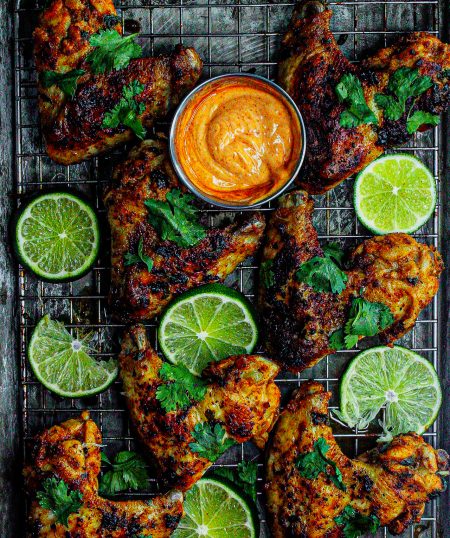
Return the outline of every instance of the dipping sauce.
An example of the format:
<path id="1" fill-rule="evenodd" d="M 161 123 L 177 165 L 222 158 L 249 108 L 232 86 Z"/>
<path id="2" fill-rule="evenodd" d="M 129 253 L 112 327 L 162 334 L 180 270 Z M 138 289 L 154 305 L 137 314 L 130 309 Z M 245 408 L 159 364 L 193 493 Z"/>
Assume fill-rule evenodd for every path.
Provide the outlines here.
<path id="1" fill-rule="evenodd" d="M 297 112 L 285 96 L 267 82 L 246 76 L 231 76 L 221 78 L 205 85 L 188 100 L 178 119 L 174 136 L 174 147 L 179 166 L 195 188 L 209 198 L 231 204 L 249 205 L 268 198 L 282 188 L 292 177 L 299 163 L 303 145 L 301 124 Z"/>

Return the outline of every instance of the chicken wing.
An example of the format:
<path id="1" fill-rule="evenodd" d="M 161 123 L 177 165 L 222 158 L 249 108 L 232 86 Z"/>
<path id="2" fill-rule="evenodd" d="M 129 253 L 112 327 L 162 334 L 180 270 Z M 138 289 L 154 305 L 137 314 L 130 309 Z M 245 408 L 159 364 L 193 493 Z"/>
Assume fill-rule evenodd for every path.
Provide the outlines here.
<path id="1" fill-rule="evenodd" d="M 420 521 L 427 501 L 446 489 L 439 472 L 448 468 L 448 455 L 443 451 L 434 449 L 419 435 L 412 433 L 396 436 L 391 443 L 372 450 L 352 460 L 344 455 L 335 440 L 331 429 L 327 424 L 330 392 L 326 392 L 319 382 L 305 382 L 296 392 L 277 422 L 267 456 L 265 489 L 270 525 L 274 538 L 290 537 L 315 538 L 349 536 L 343 532 L 344 520 L 353 516 L 353 524 L 359 526 L 360 535 L 368 531 L 366 524 L 387 526 L 391 534 L 400 534 L 411 524 Z M 322 452 L 328 463 L 315 478 L 305 478 L 306 470 L 300 463 L 306 454 L 310 456 L 316 449 L 318 440 L 322 445 Z M 343 479 L 335 484 L 339 471 Z"/>
<path id="2" fill-rule="evenodd" d="M 229 357 L 219 362 L 210 364 L 203 373 L 203 378 L 208 380 L 207 392 L 203 399 L 184 410 L 165 412 L 156 396 L 156 390 L 163 382 L 159 374 L 162 361 L 148 343 L 145 328 L 137 324 L 125 333 L 119 358 L 124 389 L 132 420 L 139 436 L 154 457 L 157 468 L 164 482 L 183 490 L 189 489 L 206 471 L 213 463 L 193 450 L 189 444 L 194 442 L 193 431 L 198 424 L 220 425 L 225 429 L 227 438 L 239 443 L 252 439 L 260 449 L 265 445 L 270 431 L 278 415 L 280 393 L 274 381 L 279 369 L 274 363 L 259 355 L 246 355 Z"/>
<path id="3" fill-rule="evenodd" d="M 74 538 L 82 536 L 88 538 L 122 538 L 142 536 L 157 538 L 170 537 L 183 513 L 183 494 L 178 491 L 172 491 L 165 495 L 152 498 L 152 502 L 144 501 L 129 501 L 115 502 L 101 498 L 98 494 L 98 475 L 100 471 L 100 449 L 102 441 L 100 431 L 86 411 L 80 417 L 52 427 L 36 437 L 32 462 L 24 470 L 27 489 L 32 499 L 28 522 L 28 537 L 33 538 Z M 42 484 L 48 477 L 64 482 L 70 492 L 79 492 L 82 497 L 82 504 L 78 511 L 69 515 L 67 526 L 62 524 L 52 511 L 42 506 L 37 497 L 38 491 L 42 490 Z"/>
<path id="4" fill-rule="evenodd" d="M 317 363 L 323 357 L 334 350 L 329 342 L 331 334 L 345 325 L 354 298 L 361 297 L 372 303 L 381 303 L 389 307 L 394 320 L 379 336 L 383 343 L 392 343 L 412 329 L 421 310 L 427 306 L 437 292 L 443 265 L 441 257 L 434 247 L 419 243 L 411 237 L 402 233 L 374 237 L 361 243 L 349 256 L 346 273 L 347 277 L 346 288 L 339 294 L 328 292 L 318 292 L 297 278 L 296 273 L 301 264 L 316 256 L 323 257 L 323 252 L 318 241 L 317 233 L 312 223 L 313 202 L 304 191 L 295 191 L 282 197 L 278 208 L 270 217 L 262 260 L 270 263 L 273 276 L 271 284 L 267 287 L 261 282 L 259 290 L 259 301 L 266 338 L 266 348 L 283 367 L 294 372 L 299 372 Z"/>
<path id="5" fill-rule="evenodd" d="M 366 166 L 386 149 L 403 144 L 411 138 L 406 127 L 407 116 L 418 110 L 439 115 L 450 103 L 450 46 L 441 42 L 437 37 L 426 33 L 413 33 L 400 39 L 395 45 L 381 50 L 372 57 L 357 65 L 351 64 L 340 50 L 329 28 L 332 11 L 328 9 L 325 0 L 301 0 L 295 8 L 289 28 L 283 40 L 283 59 L 279 65 L 278 81 L 293 98 L 300 109 L 306 124 L 307 140 L 305 161 L 297 181 L 308 193 L 322 193 L 334 187 L 342 181 Z M 408 115 L 409 108 L 397 121 L 385 119 L 383 111 L 374 104 L 374 94 L 385 92 L 391 74 L 401 67 L 418 68 L 420 75 L 428 75 L 434 84 L 416 100 Z M 344 108 L 336 93 L 336 87 L 344 74 L 355 74 L 360 79 L 366 101 L 377 117 L 378 127 L 373 123 L 363 124 L 350 128 L 340 126 L 340 116 Z"/>
<path id="6" fill-rule="evenodd" d="M 123 96 L 123 89 L 135 80 L 144 85 L 144 90 L 134 99 L 138 103 L 143 103 L 146 107 L 139 117 L 145 127 L 150 127 L 155 120 L 164 116 L 199 79 L 203 63 L 194 49 L 177 47 L 171 55 L 166 56 L 132 59 L 126 68 L 102 74 L 94 74 L 85 58 L 92 49 L 89 42 L 92 35 L 104 29 L 113 29 L 123 33 L 112 0 L 100 0 L 86 2 L 67 0 L 51 0 L 47 8 L 43 11 L 34 34 L 36 67 L 39 74 L 39 106 L 43 131 L 49 156 L 58 163 L 73 164 L 102 153 L 133 138 L 133 131 L 120 125 L 116 128 L 106 128 L 102 126 L 105 115 L 117 105 Z M 43 82 L 43 73 L 50 71 L 60 74 L 82 69 L 84 73 L 79 80 L 73 97 L 67 97 L 56 84 L 46 88 Z"/>
<path id="7" fill-rule="evenodd" d="M 112 233 L 112 259 L 111 302 L 114 309 L 125 320 L 140 320 L 154 318 L 177 294 L 199 285 L 223 280 L 245 259 L 255 253 L 259 246 L 265 226 L 265 221 L 262 213 L 255 213 L 242 219 L 238 217 L 234 223 L 223 228 L 212 228 L 207 231 L 206 237 L 191 248 L 180 247 L 173 241 L 160 239 L 150 221 L 145 201 L 149 199 L 165 201 L 168 193 L 174 189 L 187 192 L 178 180 L 169 159 L 166 139 L 159 138 L 154 140 L 147 140 L 132 150 L 127 160 L 117 167 L 114 174 L 115 184 L 105 192 L 104 200 Z M 153 260 L 153 266 L 151 271 L 142 263 L 124 266 L 126 252 L 137 252 L 139 240 L 143 240 L 143 252 Z"/>

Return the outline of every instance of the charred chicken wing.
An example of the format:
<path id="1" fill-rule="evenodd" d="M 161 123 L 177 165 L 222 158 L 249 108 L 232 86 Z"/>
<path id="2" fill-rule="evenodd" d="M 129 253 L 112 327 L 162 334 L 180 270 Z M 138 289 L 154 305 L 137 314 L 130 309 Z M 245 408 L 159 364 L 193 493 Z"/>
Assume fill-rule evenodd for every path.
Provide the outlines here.
<path id="1" fill-rule="evenodd" d="M 233 444 L 253 440 L 258 447 L 262 448 L 277 417 L 280 397 L 279 390 L 273 381 L 279 368 L 272 362 L 258 355 L 233 356 L 216 363 L 211 363 L 205 370 L 202 377 L 207 383 L 203 399 L 184 408 L 168 412 L 162 406 L 161 400 L 158 396 L 158 388 L 164 384 L 161 374 L 163 363 L 156 353 L 149 345 L 144 326 L 136 325 L 124 334 L 121 353 L 119 358 L 124 389 L 132 420 L 139 436 L 151 453 L 164 482 L 183 490 L 189 489 L 205 472 L 225 449 Z"/>
<path id="2" fill-rule="evenodd" d="M 171 535 L 183 513 L 181 491 L 172 491 L 166 495 L 153 498 L 151 503 L 144 501 L 129 501 L 115 502 L 101 498 L 98 494 L 98 477 L 100 470 L 101 433 L 95 423 L 89 419 L 89 414 L 85 411 L 80 418 L 69 420 L 45 431 L 36 437 L 33 459 L 24 471 L 27 489 L 32 498 L 28 524 L 28 537 L 33 538 L 79 538 L 125 538 L 135 536 L 165 538 Z M 41 505 L 40 495 L 47 480 L 52 480 L 67 490 L 67 496 L 76 492 L 76 503 L 71 512 L 64 517 Z"/>
<path id="3" fill-rule="evenodd" d="M 158 57 L 134 58 L 123 68 L 94 73 L 86 58 L 93 49 L 91 38 L 103 31 L 123 33 L 112 0 L 79 1 L 67 0 L 51 0 L 41 16 L 35 32 L 35 58 L 39 79 L 39 106 L 43 131 L 49 156 L 58 163 L 67 164 L 76 163 L 102 153 L 133 138 L 133 132 L 121 122 L 115 127 L 103 127 L 104 117 L 121 102 L 127 87 L 137 83 L 142 85 L 138 94 L 134 97 L 139 121 L 146 127 L 150 127 L 155 120 L 165 115 L 198 80 L 202 69 L 202 62 L 194 49 L 178 47 L 171 55 Z M 68 79 L 63 77 L 72 76 L 72 84 L 77 86 L 67 91 Z M 126 118 L 121 118 L 128 125 Z"/>
<path id="4" fill-rule="evenodd" d="M 329 27 L 332 14 L 325 1 L 313 0 L 301 0 L 296 7 L 288 30 L 283 40 L 284 55 L 279 67 L 278 80 L 298 105 L 306 123 L 307 139 L 305 162 L 297 182 L 310 193 L 322 193 L 334 187 L 342 181 L 366 166 L 386 149 L 403 144 L 411 138 L 410 126 L 407 122 L 416 111 L 438 116 L 450 103 L 450 46 L 441 42 L 437 37 L 426 33 L 414 33 L 402 38 L 393 46 L 380 50 L 372 57 L 356 65 L 350 63 L 340 50 Z M 369 123 L 343 124 L 340 117 L 347 105 L 338 98 L 337 87 L 345 75 L 357 76 L 361 85 L 364 99 L 374 116 Z M 355 108 L 365 103 L 358 96 L 357 88 L 353 85 L 344 89 L 348 94 L 340 94 L 348 98 L 353 91 Z M 388 111 L 382 107 L 384 101 L 377 101 L 376 94 L 383 94 L 389 97 L 394 106 Z M 425 81 L 425 77 L 430 77 L 429 83 L 419 89 L 420 85 Z M 402 101 L 404 110 L 394 110 Z M 395 89 L 396 76 L 402 84 Z M 425 129 L 431 126 L 425 122 L 419 130 Z"/>
<path id="5" fill-rule="evenodd" d="M 427 306 L 437 292 L 443 265 L 440 254 L 433 247 L 418 242 L 406 234 L 400 233 L 374 237 L 363 242 L 350 254 L 343 277 L 346 281 L 344 289 L 339 293 L 320 291 L 299 278 L 298 271 L 301 266 L 310 260 L 324 257 L 324 252 L 318 241 L 317 233 L 312 223 L 313 202 L 304 191 L 295 191 L 281 198 L 278 209 L 272 214 L 268 227 L 262 267 L 270 271 L 271 278 L 260 278 L 259 302 L 266 335 L 266 348 L 285 369 L 298 372 L 314 365 L 325 355 L 338 349 L 330 339 L 335 332 L 345 327 L 360 299 L 355 303 L 355 299 L 362 298 L 367 308 L 367 302 L 384 305 L 389 321 L 383 329 L 377 332 L 383 344 L 393 342 L 412 329 L 421 310 Z"/>
<path id="6" fill-rule="evenodd" d="M 370 451 L 353 460 L 344 455 L 334 439 L 331 428 L 327 425 L 328 415 L 328 402 L 331 396 L 319 382 L 306 382 L 301 386 L 282 413 L 276 425 L 266 464 L 266 499 L 272 533 L 275 538 L 292 537 L 312 538 L 349 536 L 344 530 L 347 524 L 362 535 L 368 532 L 375 532 L 378 526 L 387 526 L 390 533 L 399 535 L 411 524 L 419 521 L 424 511 L 425 503 L 445 489 L 443 480 L 438 473 L 448 468 L 448 455 L 443 451 L 434 449 L 419 435 L 412 433 L 396 436 L 391 443 Z M 315 462 L 317 472 L 311 469 Z"/>
<path id="7" fill-rule="evenodd" d="M 112 235 L 112 260 L 111 301 L 115 311 L 126 320 L 152 319 L 170 302 L 173 297 L 191 288 L 204 284 L 223 280 L 245 259 L 255 253 L 260 243 L 265 226 L 264 216 L 259 212 L 243 218 L 238 217 L 234 223 L 223 228 L 215 227 L 204 231 L 203 238 L 190 247 L 171 240 L 163 240 L 153 224 L 157 224 L 157 218 L 149 214 L 147 202 L 151 200 L 158 204 L 166 202 L 172 192 L 187 194 L 177 178 L 170 162 L 165 139 L 160 138 L 153 140 L 147 140 L 132 150 L 127 160 L 115 168 L 114 185 L 108 189 L 104 197 Z M 128 253 L 138 253 L 140 247 L 144 256 L 152 260 L 151 268 L 143 262 L 126 265 Z"/>

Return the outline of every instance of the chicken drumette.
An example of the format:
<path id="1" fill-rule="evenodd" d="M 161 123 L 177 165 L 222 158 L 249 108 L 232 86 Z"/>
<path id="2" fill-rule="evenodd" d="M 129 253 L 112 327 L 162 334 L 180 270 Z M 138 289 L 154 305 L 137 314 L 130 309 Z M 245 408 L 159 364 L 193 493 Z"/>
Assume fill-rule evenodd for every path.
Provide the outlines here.
<path id="1" fill-rule="evenodd" d="M 427 501 L 444 490 L 444 481 L 438 473 L 448 467 L 448 455 L 443 451 L 434 449 L 419 435 L 412 433 L 396 436 L 389 445 L 381 446 L 364 454 L 353 460 L 344 455 L 335 440 L 331 429 L 327 424 L 330 392 L 325 392 L 323 386 L 315 381 L 302 384 L 281 415 L 275 427 L 273 439 L 269 448 L 266 466 L 266 481 L 265 488 L 270 525 L 274 538 L 293 537 L 312 538 L 349 536 L 343 530 L 346 522 L 353 524 L 353 532 L 357 529 L 361 535 L 376 529 L 378 525 L 387 526 L 391 534 L 400 534 L 411 524 L 420 521 Z M 328 461 L 314 479 L 306 466 L 310 455 L 320 451 Z"/>
<path id="2" fill-rule="evenodd" d="M 265 334 L 266 348 L 285 369 L 298 372 L 314 365 L 324 356 L 336 349 L 330 343 L 330 336 L 345 325 L 354 299 L 360 297 L 372 303 L 380 303 L 388 307 L 394 320 L 378 335 L 383 343 L 392 343 L 412 329 L 421 310 L 427 306 L 437 292 L 443 265 L 440 254 L 433 247 L 418 242 L 407 234 L 400 233 L 374 237 L 363 242 L 349 254 L 346 272 L 347 279 L 346 286 L 342 293 L 320 292 L 298 279 L 297 272 L 301 265 L 314 257 L 323 257 L 323 251 L 319 244 L 317 234 L 312 222 L 313 202 L 304 191 L 295 191 L 282 197 L 278 208 L 271 216 L 268 226 L 262 264 L 269 263 L 273 278 L 268 282 L 260 281 L 259 302 Z"/>
<path id="3" fill-rule="evenodd" d="M 183 513 L 183 494 L 178 491 L 172 491 L 166 495 L 154 497 L 151 502 L 139 500 L 115 502 L 101 498 L 98 494 L 98 476 L 100 472 L 102 438 L 97 425 L 89 418 L 89 413 L 85 412 L 79 418 L 70 420 L 44 431 L 36 437 L 32 460 L 24 471 L 27 489 L 32 499 L 28 521 L 28 537 L 33 538 L 77 538 L 82 536 L 88 538 L 125 538 L 134 536 L 160 538 L 166 538 L 171 535 Z M 51 510 L 42 506 L 38 499 L 37 493 L 43 490 L 43 485 L 47 479 L 55 479 L 57 483 L 63 482 L 68 492 L 79 492 L 81 496 L 81 505 L 79 509 L 68 516 L 67 525 L 57 519 L 56 514 Z"/>

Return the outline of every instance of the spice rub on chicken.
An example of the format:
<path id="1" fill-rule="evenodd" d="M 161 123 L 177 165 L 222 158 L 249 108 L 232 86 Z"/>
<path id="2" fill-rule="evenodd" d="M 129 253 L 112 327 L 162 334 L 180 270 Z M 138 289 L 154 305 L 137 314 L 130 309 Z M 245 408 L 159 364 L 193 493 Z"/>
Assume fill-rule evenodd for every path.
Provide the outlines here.
<path id="1" fill-rule="evenodd" d="M 131 140 L 135 134 L 142 138 L 155 120 L 164 116 L 195 85 L 202 71 L 202 61 L 194 49 L 179 46 L 169 55 L 143 58 L 141 49 L 132 36 L 122 38 L 122 29 L 113 2 L 109 0 L 74 1 L 70 0 L 51 0 L 41 15 L 34 33 L 34 50 L 36 66 L 39 77 L 38 83 L 40 116 L 49 156 L 58 163 L 73 164 L 103 153 L 122 143 Z"/>

